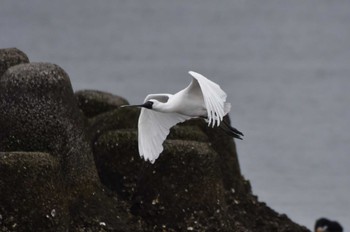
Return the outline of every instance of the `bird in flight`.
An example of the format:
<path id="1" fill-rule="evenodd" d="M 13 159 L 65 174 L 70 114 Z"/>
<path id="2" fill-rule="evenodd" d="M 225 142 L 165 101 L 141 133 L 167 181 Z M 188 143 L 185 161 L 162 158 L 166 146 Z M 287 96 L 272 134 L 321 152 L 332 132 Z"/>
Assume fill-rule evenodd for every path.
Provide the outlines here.
<path id="1" fill-rule="evenodd" d="M 127 105 L 134 107 L 141 107 L 141 111 L 138 122 L 138 147 L 140 156 L 153 164 L 163 150 L 163 143 L 170 131 L 170 128 L 179 123 L 194 118 L 202 118 L 212 127 L 219 126 L 229 135 L 235 138 L 242 139 L 243 133 L 232 127 L 222 119 L 231 110 L 231 104 L 226 102 L 227 94 L 221 89 L 219 85 L 215 83 L 198 73 L 191 71 L 189 73 L 193 78 L 191 83 L 184 89 L 172 95 L 167 93 L 157 94 L 149 94 L 145 99 L 143 104 L 139 105 Z"/>

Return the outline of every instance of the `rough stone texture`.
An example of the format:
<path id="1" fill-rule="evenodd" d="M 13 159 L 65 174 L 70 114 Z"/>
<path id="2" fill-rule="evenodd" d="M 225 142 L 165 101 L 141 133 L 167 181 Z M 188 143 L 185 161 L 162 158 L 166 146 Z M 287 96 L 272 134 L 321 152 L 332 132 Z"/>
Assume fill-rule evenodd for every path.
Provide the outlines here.
<path id="1" fill-rule="evenodd" d="M 85 119 L 78 109 L 68 75 L 57 65 L 45 63 L 31 63 L 29 64 L 20 64 L 9 68 L 0 79 L 0 110 L 1 114 L 0 125 L 0 148 L 4 151 L 38 151 L 47 152 L 58 158 L 64 169 L 66 180 L 73 186 L 77 186 L 81 185 L 87 187 L 98 182 L 92 154 L 84 136 L 85 124 Z"/>
<path id="2" fill-rule="evenodd" d="M 110 189 L 116 192 L 124 201 L 131 202 L 133 215 L 140 216 L 145 223 L 144 231 L 253 231 L 308 231 L 307 229 L 292 223 L 286 215 L 281 215 L 275 212 L 263 203 L 258 202 L 257 197 L 252 194 L 249 182 L 241 176 L 234 143 L 231 138 L 227 137 L 221 130 L 208 128 L 202 120 L 191 120 L 173 128 L 165 144 L 165 149 L 154 165 L 145 162 L 139 157 L 137 147 L 137 133 L 136 129 L 138 110 L 129 108 L 115 110 L 100 115 L 90 120 L 90 127 L 93 140 L 94 153 L 97 167 L 102 183 Z M 130 119 L 127 124 L 120 123 L 126 118 Z"/>
<path id="3" fill-rule="evenodd" d="M 29 60 L 26 54 L 16 48 L 7 48 L 5 49 L 0 49 L 0 76 L 2 76 L 5 71 L 10 67 L 14 66 L 18 64 L 25 63 L 29 63 Z"/>
<path id="4" fill-rule="evenodd" d="M 249 182 L 241 175 L 234 141 L 220 130 L 208 128 L 202 120 L 191 120 L 174 127 L 164 144 L 165 150 L 154 165 L 144 161 L 138 156 L 137 139 L 137 124 L 139 109 L 131 108 L 118 108 L 122 104 L 127 104 L 127 100 L 105 93 L 90 91 L 80 91 L 74 94 L 67 74 L 57 65 L 45 63 L 31 63 L 11 66 L 0 78 L 0 231 L 214 231 L 263 232 L 283 231 L 309 231 L 290 221 L 286 215 L 280 215 L 262 203 L 252 194 Z"/>
<path id="5" fill-rule="evenodd" d="M 36 228 L 40 231 L 64 231 L 68 226 L 68 202 L 67 194 L 64 192 L 65 186 L 60 176 L 60 166 L 58 160 L 54 157 L 47 153 L 31 152 L 0 152 L 0 194 L 1 198 L 0 211 L 1 218 L 0 223 L 0 231 L 26 231 L 27 228 Z M 17 221 L 19 217 L 22 221 Z"/>
<path id="6" fill-rule="evenodd" d="M 45 63 L 30 63 L 17 65 L 9 68 L 0 78 L 0 152 L 0 175 L 0 228 L 6 231 L 137 231 L 141 224 L 136 217 L 131 217 L 127 204 L 118 200 L 118 196 L 103 187 L 100 182 L 86 131 L 87 121 L 79 108 L 67 74 L 57 65 Z"/>
<path id="7" fill-rule="evenodd" d="M 92 117 L 107 111 L 118 108 L 122 105 L 127 105 L 129 104 L 127 100 L 119 96 L 114 95 L 112 94 L 94 90 L 83 90 L 75 92 L 75 95 L 78 101 L 79 108 L 83 111 L 85 116 L 88 117 Z"/>

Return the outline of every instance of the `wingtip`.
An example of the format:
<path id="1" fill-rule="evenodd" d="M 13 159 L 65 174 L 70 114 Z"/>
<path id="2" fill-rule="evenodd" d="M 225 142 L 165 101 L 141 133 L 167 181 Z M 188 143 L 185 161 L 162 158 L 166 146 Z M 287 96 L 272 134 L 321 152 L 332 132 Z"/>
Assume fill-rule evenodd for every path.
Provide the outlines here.
<path id="1" fill-rule="evenodd" d="M 144 160 L 151 163 L 152 164 L 156 163 L 155 162 L 155 159 L 151 160 L 153 159 L 147 159 L 149 158 L 145 159 Z"/>
<path id="2" fill-rule="evenodd" d="M 140 155 L 140 156 L 144 161 L 149 162 L 152 164 L 154 164 L 156 159 L 151 159 L 147 157 L 143 156 L 145 155 Z"/>
<path id="3" fill-rule="evenodd" d="M 191 71 L 191 69 L 188 73 L 193 76 L 198 75 L 200 74 L 194 71 Z"/>

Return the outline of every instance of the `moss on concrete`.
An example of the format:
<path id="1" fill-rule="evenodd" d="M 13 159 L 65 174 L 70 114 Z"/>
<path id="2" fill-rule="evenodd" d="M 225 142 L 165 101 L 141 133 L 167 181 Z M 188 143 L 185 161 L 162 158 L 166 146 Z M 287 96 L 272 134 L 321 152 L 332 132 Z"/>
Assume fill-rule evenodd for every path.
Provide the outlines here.
<path id="1" fill-rule="evenodd" d="M 115 109 L 119 108 L 122 105 L 127 105 L 129 104 L 127 100 L 119 96 L 104 92 L 95 90 L 82 90 L 76 92 L 75 95 L 77 99 L 79 107 L 83 112 L 85 116 L 90 118 L 102 113 Z"/>
<path id="2" fill-rule="evenodd" d="M 26 231 L 30 228 L 37 228 L 37 231 L 66 231 L 69 223 L 68 218 L 68 196 L 65 191 L 65 186 L 61 177 L 60 166 L 58 160 L 48 153 L 32 152 L 0 152 L 0 212 L 1 218 L 0 231 Z"/>
<path id="3" fill-rule="evenodd" d="M 137 141 L 137 126 L 139 109 L 119 108 L 124 100 L 106 93 L 95 91 L 84 91 L 74 94 L 67 74 L 57 65 L 45 63 L 18 64 L 27 61 L 22 53 L 11 49 L 10 54 L 19 54 L 20 58 L 11 60 L 13 56 L 0 49 L 0 68 L 7 69 L 0 79 L 0 231 L 184 231 L 211 231 L 266 232 L 277 231 L 284 232 L 291 231 L 302 232 L 308 230 L 294 223 L 285 215 L 280 215 L 262 203 L 252 194 L 250 184 L 241 174 L 234 141 L 219 129 L 207 127 L 202 119 L 190 120 L 174 127 L 164 144 L 164 150 L 154 165 L 144 161 L 139 157 Z"/>

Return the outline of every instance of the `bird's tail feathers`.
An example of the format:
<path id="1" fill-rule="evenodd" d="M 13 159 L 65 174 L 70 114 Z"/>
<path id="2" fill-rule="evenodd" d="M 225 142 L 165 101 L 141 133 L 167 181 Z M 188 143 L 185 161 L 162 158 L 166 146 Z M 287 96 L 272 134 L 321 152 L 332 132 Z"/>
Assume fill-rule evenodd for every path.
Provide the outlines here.
<path id="1" fill-rule="evenodd" d="M 235 138 L 240 139 L 242 140 L 242 136 L 244 136 L 244 134 L 235 128 L 231 126 L 224 120 L 223 120 L 220 125 L 220 128 L 228 135 Z"/>

